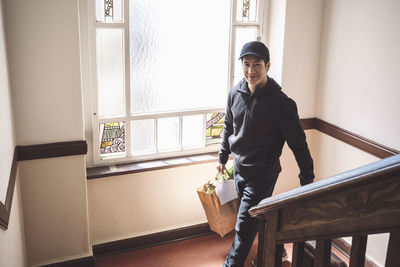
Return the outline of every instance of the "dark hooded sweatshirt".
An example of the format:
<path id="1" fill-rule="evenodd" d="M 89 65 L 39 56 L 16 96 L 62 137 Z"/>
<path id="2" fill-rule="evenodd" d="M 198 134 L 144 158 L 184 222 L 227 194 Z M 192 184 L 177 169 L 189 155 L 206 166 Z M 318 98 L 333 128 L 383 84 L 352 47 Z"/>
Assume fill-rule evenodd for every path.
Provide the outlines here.
<path id="1" fill-rule="evenodd" d="M 258 88 L 252 96 L 245 78 L 229 91 L 225 120 L 225 124 L 221 149 L 219 153 L 219 162 L 225 164 L 231 152 L 233 154 L 235 171 L 247 179 L 258 179 L 263 177 L 267 177 L 271 174 L 279 173 L 281 169 L 279 158 L 280 158 L 285 140 L 294 154 L 294 155 L 300 170 L 299 175 L 301 186 L 312 182 L 314 178 L 313 165 L 313 161 L 308 148 L 304 131 L 300 124 L 296 103 L 280 90 L 281 88 L 272 78 L 268 77 L 267 84 L 262 88 Z"/>

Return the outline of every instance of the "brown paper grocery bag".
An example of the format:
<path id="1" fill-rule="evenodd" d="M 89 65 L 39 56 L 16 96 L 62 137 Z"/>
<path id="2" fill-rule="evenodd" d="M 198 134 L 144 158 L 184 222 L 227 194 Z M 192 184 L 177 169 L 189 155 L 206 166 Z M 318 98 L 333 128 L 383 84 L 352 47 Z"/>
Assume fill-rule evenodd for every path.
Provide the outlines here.
<path id="1" fill-rule="evenodd" d="M 222 237 L 223 237 L 234 229 L 235 227 L 237 217 L 237 213 L 239 205 L 239 202 L 237 198 L 221 206 L 217 195 L 215 191 L 211 193 L 207 193 L 203 191 L 203 186 L 196 189 L 205 212 L 211 230 L 217 233 Z"/>

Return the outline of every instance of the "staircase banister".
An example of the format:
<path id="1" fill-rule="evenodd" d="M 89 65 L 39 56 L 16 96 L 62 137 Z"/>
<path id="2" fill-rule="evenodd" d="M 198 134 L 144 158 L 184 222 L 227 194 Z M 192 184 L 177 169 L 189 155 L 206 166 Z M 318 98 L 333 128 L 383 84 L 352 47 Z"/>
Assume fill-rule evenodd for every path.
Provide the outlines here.
<path id="1" fill-rule="evenodd" d="M 398 154 L 379 161 L 330 177 L 299 188 L 294 189 L 262 200 L 259 204 L 253 207 L 249 211 L 250 215 L 254 217 L 264 218 L 267 212 L 278 209 L 283 206 L 296 202 L 325 195 L 328 193 L 339 191 L 345 188 L 348 188 L 372 182 L 382 178 L 382 176 L 400 171 L 400 154 Z"/>

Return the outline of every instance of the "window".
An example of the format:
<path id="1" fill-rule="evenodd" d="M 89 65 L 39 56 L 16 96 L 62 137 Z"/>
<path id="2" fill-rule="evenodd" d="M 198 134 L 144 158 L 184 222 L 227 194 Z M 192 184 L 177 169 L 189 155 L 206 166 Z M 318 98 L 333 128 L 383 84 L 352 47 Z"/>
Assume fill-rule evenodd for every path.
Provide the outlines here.
<path id="1" fill-rule="evenodd" d="M 200 1 L 184 0 L 98 0 L 89 2 L 89 58 L 91 78 L 91 103 L 93 147 L 93 161 L 96 166 L 120 162 L 144 160 L 214 151 L 219 149 L 220 135 L 223 128 L 225 104 L 229 88 L 242 78 L 240 64 L 237 60 L 241 47 L 245 42 L 262 38 L 262 1 L 252 0 L 204 0 Z"/>

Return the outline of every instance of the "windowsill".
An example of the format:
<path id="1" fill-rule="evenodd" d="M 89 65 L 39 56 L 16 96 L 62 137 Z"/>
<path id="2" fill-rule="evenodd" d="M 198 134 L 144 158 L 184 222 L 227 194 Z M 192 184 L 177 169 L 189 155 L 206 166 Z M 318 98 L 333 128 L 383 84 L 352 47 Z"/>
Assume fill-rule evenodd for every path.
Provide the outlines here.
<path id="1" fill-rule="evenodd" d="M 211 152 L 213 153 L 200 154 L 188 156 L 180 157 L 168 158 L 156 160 L 147 161 L 131 163 L 118 164 L 110 166 L 95 167 L 87 168 L 87 179 L 91 179 L 102 178 L 113 176 L 150 171 L 165 169 L 190 165 L 199 164 L 210 162 L 218 162 L 218 152 Z"/>

